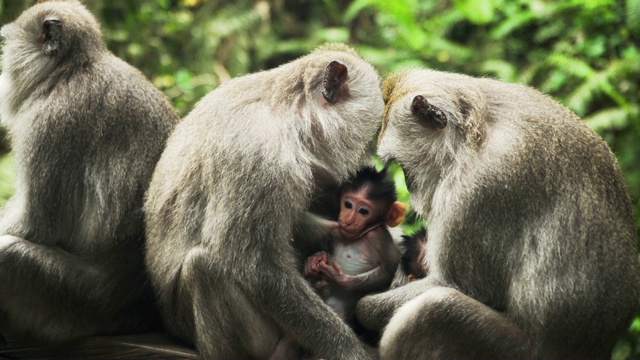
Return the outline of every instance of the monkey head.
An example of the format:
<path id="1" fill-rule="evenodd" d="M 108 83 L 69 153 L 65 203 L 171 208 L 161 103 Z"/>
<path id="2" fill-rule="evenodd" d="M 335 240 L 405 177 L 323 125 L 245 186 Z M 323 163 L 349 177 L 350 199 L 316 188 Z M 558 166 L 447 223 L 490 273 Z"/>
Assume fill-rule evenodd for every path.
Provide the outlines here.
<path id="1" fill-rule="evenodd" d="M 23 12 L 14 22 L 5 25 L 0 29 L 0 34 L 5 41 L 3 49 L 3 70 L 11 73 L 15 81 L 19 82 L 21 77 L 31 77 L 32 81 L 37 81 L 38 76 L 46 76 L 57 66 L 65 62 L 77 67 L 85 64 L 89 57 L 98 50 L 106 50 L 99 25 L 93 16 L 80 2 L 71 0 L 65 1 L 41 1 L 36 5 Z"/>
<path id="2" fill-rule="evenodd" d="M 382 224 L 392 227 L 398 226 L 402 222 L 408 205 L 397 201 L 394 182 L 386 176 L 384 171 L 380 173 L 370 167 L 365 167 L 358 172 L 351 182 L 344 186 L 340 195 L 340 210 L 338 218 L 339 230 L 342 237 L 346 239 L 357 239 L 369 230 Z"/>
<path id="3" fill-rule="evenodd" d="M 371 151 L 370 142 L 379 128 L 384 107 L 379 77 L 375 69 L 354 50 L 344 44 L 327 44 L 320 47 L 310 54 L 278 69 L 287 71 L 268 83 L 271 93 L 283 95 L 275 98 L 282 104 L 277 104 L 278 109 L 284 105 L 289 109 L 293 98 L 299 108 L 294 112 L 297 138 L 310 157 L 316 181 L 326 178 L 337 184 L 342 183 L 352 176 L 354 171 L 370 161 Z"/>
<path id="4" fill-rule="evenodd" d="M 447 78 L 448 74 L 430 70 L 416 69 L 394 73 L 383 82 L 383 96 L 385 104 L 382 127 L 378 141 L 378 153 L 384 162 L 397 161 L 404 171 L 408 188 L 412 195 L 412 203 L 416 210 L 428 209 L 428 202 L 437 184 L 446 174 L 447 169 L 455 160 L 458 151 L 472 151 L 481 145 L 485 125 L 481 122 L 485 111 L 485 101 L 481 93 L 470 86 L 463 86 Z M 421 176 L 413 176 L 415 171 L 421 172 Z"/>
<path id="5" fill-rule="evenodd" d="M 425 228 L 410 236 L 404 234 L 400 243 L 401 253 L 401 259 L 400 263 L 404 272 L 407 276 L 406 281 L 409 282 L 425 277 L 429 270 L 429 265 L 426 260 L 427 246 L 427 242 L 428 236 Z"/>

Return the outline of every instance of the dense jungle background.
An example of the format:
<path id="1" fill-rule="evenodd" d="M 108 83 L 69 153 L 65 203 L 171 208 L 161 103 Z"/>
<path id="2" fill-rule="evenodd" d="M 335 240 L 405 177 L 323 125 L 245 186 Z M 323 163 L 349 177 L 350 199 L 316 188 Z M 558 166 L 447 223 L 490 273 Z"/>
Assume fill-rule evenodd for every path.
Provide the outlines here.
<path id="1" fill-rule="evenodd" d="M 234 1 L 190 0 L 85 0 L 86 4 L 101 22 L 106 42 L 115 54 L 138 68 L 159 88 L 167 94 L 183 117 L 204 94 L 228 79 L 251 72 L 272 68 L 306 53 L 324 42 L 343 42 L 351 44 L 384 75 L 403 67 L 425 67 L 528 84 L 548 93 L 583 117 L 584 121 L 607 141 L 617 155 L 631 193 L 638 229 L 640 222 L 640 0 L 422 0 L 240 0 Z M 0 204 L 13 193 L 14 166 L 10 151 L 10 142 L 3 134 L 0 138 Z M 640 316 L 614 349 L 612 359 L 640 359 Z M 0 0 L 0 25 L 10 22 L 36 0 Z M 401 201 L 408 201 L 409 195 L 403 184 L 401 174 L 397 172 Z M 417 220 L 410 216 L 405 231 L 415 230 Z"/>

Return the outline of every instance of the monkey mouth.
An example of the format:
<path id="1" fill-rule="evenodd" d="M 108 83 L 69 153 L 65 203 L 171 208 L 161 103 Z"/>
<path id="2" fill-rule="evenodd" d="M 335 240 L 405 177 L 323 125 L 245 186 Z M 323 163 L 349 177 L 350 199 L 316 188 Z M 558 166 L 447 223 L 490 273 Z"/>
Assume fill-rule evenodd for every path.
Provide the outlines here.
<path id="1" fill-rule="evenodd" d="M 352 239 L 358 236 L 360 234 L 358 233 L 351 232 L 341 227 L 339 227 L 339 231 L 343 238 L 350 239 Z"/>

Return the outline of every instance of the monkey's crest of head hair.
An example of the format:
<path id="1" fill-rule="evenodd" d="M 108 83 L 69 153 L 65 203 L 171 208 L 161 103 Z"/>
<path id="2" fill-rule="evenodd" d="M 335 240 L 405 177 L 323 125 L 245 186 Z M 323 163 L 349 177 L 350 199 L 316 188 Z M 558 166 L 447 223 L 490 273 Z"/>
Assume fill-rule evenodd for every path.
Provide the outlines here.
<path id="1" fill-rule="evenodd" d="M 348 183 L 343 186 L 342 192 L 348 191 L 352 191 L 356 192 L 363 189 L 366 189 L 368 198 L 375 201 L 383 201 L 385 206 L 390 205 L 397 200 L 395 185 L 394 181 L 389 177 L 385 169 L 379 172 L 373 167 L 368 166 L 362 168 L 352 177 Z"/>
<path id="2" fill-rule="evenodd" d="M 409 92 L 409 88 L 402 88 L 398 83 L 402 81 L 402 80 L 409 71 L 408 69 L 404 70 L 401 70 L 391 74 L 384 81 L 382 87 L 383 100 L 385 105 L 383 115 L 382 123 L 378 138 L 378 143 L 379 143 L 385 132 L 389 119 L 389 111 L 392 104 L 399 98 L 405 95 Z"/>
<path id="3" fill-rule="evenodd" d="M 464 144 L 470 148 L 477 148 L 483 142 L 486 130 L 486 118 L 488 117 L 487 102 L 483 94 L 475 85 L 476 79 L 464 76 L 465 84 L 460 83 L 462 75 L 457 74 L 453 77 L 448 73 L 438 71 L 422 69 L 409 69 L 399 71 L 386 78 L 383 84 L 383 95 L 385 102 L 385 109 L 383 119 L 383 127 L 380 133 L 379 142 L 382 137 L 386 128 L 389 124 L 391 107 L 400 100 L 411 94 L 424 96 L 428 101 L 443 111 L 456 129 L 457 136 L 462 136 Z"/>
<path id="4" fill-rule="evenodd" d="M 40 0 L 37 4 L 25 11 L 13 24 L 22 30 L 16 40 L 32 45 L 24 51 L 39 52 L 58 60 L 62 59 L 81 58 L 85 59 L 98 51 L 105 50 L 106 46 L 103 41 L 100 26 L 95 18 L 81 2 L 76 0 Z"/>
<path id="5" fill-rule="evenodd" d="M 351 47 L 345 44 L 341 43 L 327 43 L 322 45 L 321 45 L 314 50 L 314 52 L 335 51 L 349 53 L 361 59 L 363 58 Z"/>
<path id="6" fill-rule="evenodd" d="M 45 92 L 55 87 L 62 78 L 69 78 L 73 73 L 84 69 L 107 52 L 98 23 L 91 13 L 78 0 L 61 1 L 49 0 L 40 2 L 26 10 L 14 21 L 3 26 L 1 30 L 4 38 L 2 57 L 3 71 L 11 75 L 11 91 L 3 96 L 4 104 L 16 109 L 38 87 Z"/>

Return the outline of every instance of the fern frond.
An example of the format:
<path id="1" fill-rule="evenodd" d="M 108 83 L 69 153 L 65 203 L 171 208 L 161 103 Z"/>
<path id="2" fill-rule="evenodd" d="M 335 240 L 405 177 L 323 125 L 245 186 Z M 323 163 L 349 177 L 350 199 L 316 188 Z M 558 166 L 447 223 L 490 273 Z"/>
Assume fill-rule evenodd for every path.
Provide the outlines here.
<path id="1" fill-rule="evenodd" d="M 516 81 L 516 70 L 514 66 L 510 63 L 506 61 L 502 60 L 495 59 L 493 60 L 488 60 L 482 63 L 480 67 L 481 71 L 485 73 L 492 73 L 496 75 L 500 79 L 507 82 L 512 82 Z"/>
<path id="2" fill-rule="evenodd" d="M 633 114 L 637 114 L 638 109 L 629 108 L 627 109 L 620 107 L 614 107 L 601 110 L 585 118 L 584 121 L 587 125 L 595 131 L 600 132 L 608 130 L 618 130 L 624 128 L 628 125 Z"/>
<path id="3" fill-rule="evenodd" d="M 640 37 L 640 0 L 626 0 L 625 8 L 626 12 L 626 21 L 630 31 L 634 36 Z"/>
<path id="4" fill-rule="evenodd" d="M 594 75 L 595 71 L 590 65 L 583 61 L 579 59 L 575 58 L 559 53 L 554 53 L 546 60 L 549 64 L 560 69 L 569 74 L 576 76 L 580 78 L 586 78 Z"/>

